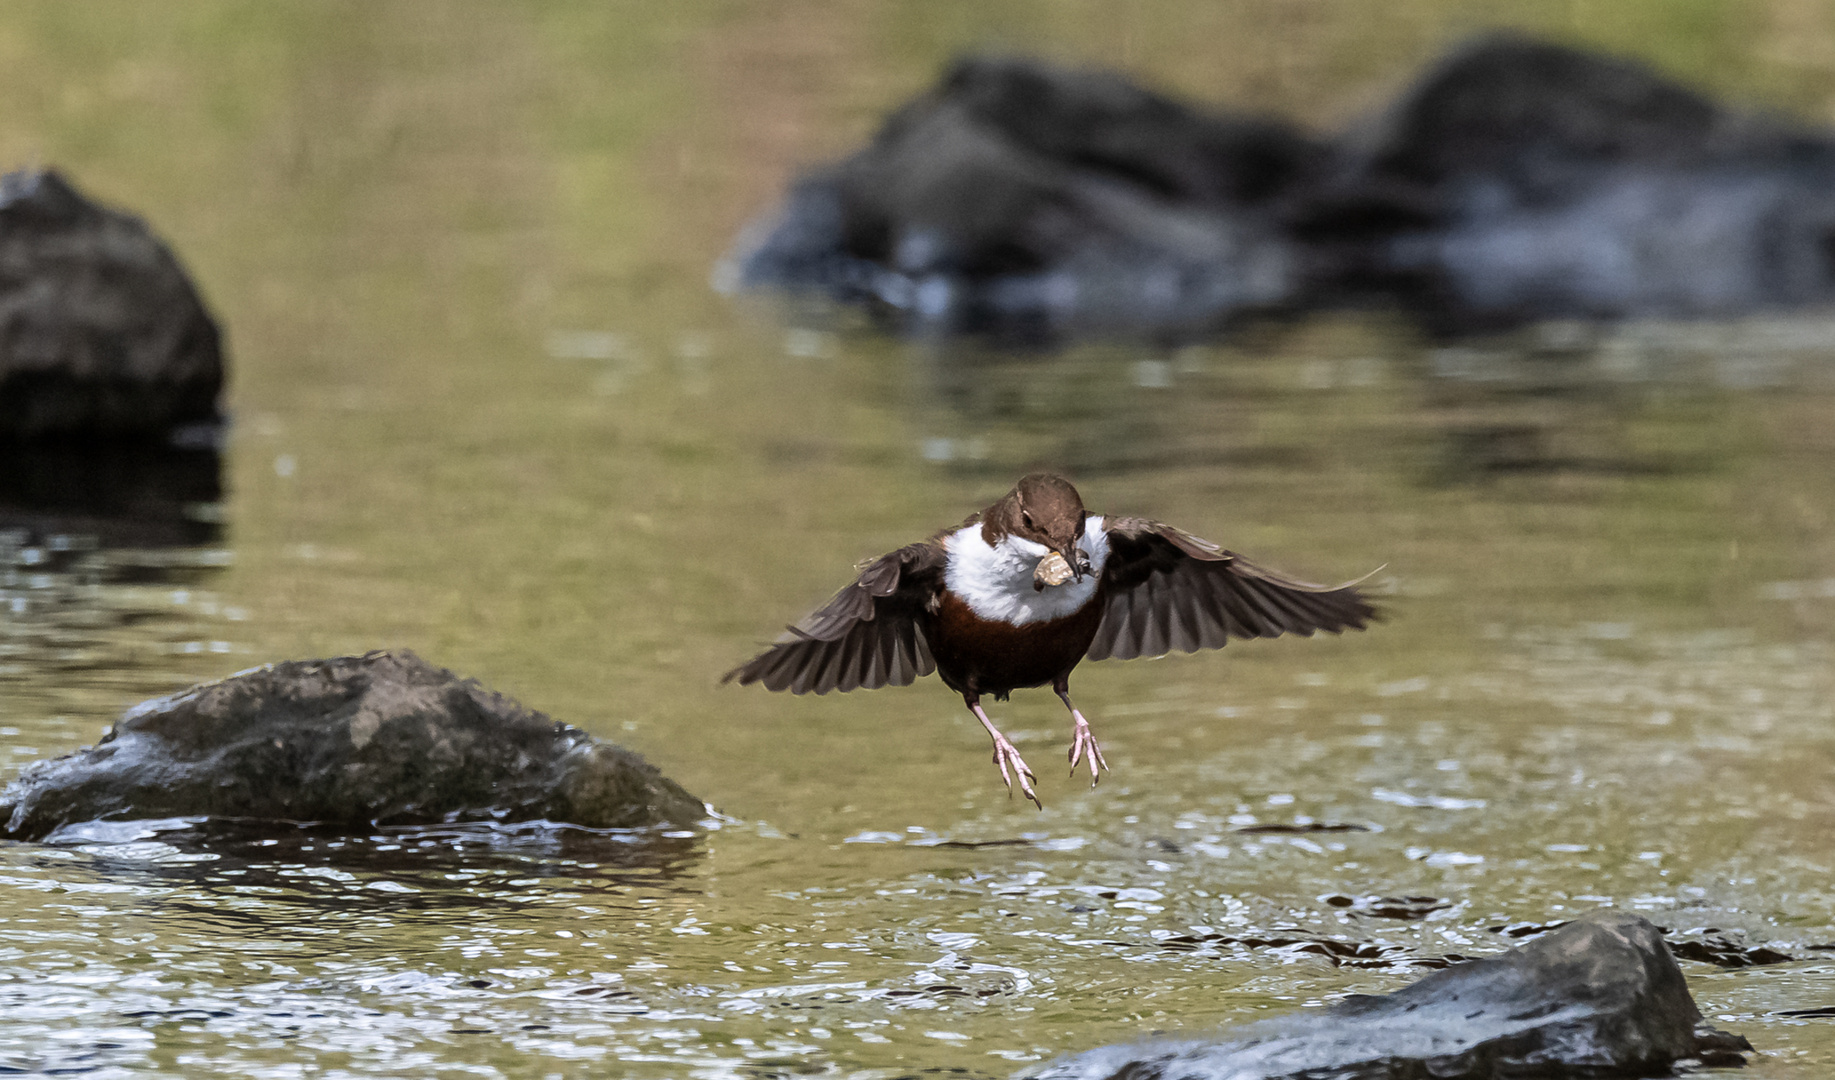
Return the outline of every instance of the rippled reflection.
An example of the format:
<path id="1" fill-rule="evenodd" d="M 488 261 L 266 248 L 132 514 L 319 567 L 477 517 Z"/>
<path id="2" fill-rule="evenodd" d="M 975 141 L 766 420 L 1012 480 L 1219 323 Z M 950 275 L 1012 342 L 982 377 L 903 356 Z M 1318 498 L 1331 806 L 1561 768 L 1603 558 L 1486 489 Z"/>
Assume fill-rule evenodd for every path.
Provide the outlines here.
<path id="1" fill-rule="evenodd" d="M 174 689 L 191 681 L 186 671 L 193 659 L 238 653 L 233 625 L 247 619 L 247 611 L 210 591 L 210 581 L 234 559 L 223 541 L 221 463 L 217 450 L 122 444 L 88 448 L 57 444 L 0 448 L 0 720 L 37 726 L 46 714 L 109 714 L 155 687 Z M 35 752 L 36 736 L 14 752 Z"/>

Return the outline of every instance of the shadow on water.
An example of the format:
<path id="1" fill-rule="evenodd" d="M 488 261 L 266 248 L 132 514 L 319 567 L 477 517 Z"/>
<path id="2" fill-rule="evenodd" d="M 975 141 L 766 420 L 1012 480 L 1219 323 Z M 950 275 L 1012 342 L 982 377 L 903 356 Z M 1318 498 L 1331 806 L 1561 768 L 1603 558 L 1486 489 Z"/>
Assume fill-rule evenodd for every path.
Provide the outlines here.
<path id="1" fill-rule="evenodd" d="M 84 852 L 99 873 L 148 874 L 207 892 L 266 890 L 312 907 L 335 907 L 344 914 L 366 905 L 394 910 L 520 906 L 532 881 L 589 893 L 676 882 L 703 853 L 701 834 L 676 828 L 592 829 L 548 822 L 455 824 L 442 826 L 378 827 L 364 834 L 315 825 L 215 819 L 171 819 L 156 821 L 87 823 L 61 829 L 48 840 L 51 847 Z"/>
<path id="2" fill-rule="evenodd" d="M 103 547 L 173 547 L 212 544 L 221 538 L 222 461 L 214 447 L 180 447 L 154 444 L 54 442 L 0 445 L 0 530 L 24 532 L 26 541 L 42 542 L 53 536 L 87 536 Z"/>

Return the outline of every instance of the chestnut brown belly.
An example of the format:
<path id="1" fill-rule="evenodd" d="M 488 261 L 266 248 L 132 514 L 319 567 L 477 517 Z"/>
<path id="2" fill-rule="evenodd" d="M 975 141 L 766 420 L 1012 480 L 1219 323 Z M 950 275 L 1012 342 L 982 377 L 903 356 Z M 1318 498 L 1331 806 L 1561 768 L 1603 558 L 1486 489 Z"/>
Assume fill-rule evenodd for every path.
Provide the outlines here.
<path id="1" fill-rule="evenodd" d="M 1058 619 L 1019 626 L 980 618 L 956 595 L 945 593 L 928 629 L 927 637 L 942 680 L 957 691 L 1005 697 L 1011 690 L 1045 685 L 1068 673 L 1083 658 L 1097 630 L 1103 606 L 1098 596 L 1074 614 Z"/>

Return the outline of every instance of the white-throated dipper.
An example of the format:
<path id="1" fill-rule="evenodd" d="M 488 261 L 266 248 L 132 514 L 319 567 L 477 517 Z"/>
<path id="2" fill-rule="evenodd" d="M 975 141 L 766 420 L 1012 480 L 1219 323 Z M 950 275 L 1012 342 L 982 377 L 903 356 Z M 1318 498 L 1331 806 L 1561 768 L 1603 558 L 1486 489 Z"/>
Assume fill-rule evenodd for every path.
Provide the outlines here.
<path id="1" fill-rule="evenodd" d="M 1210 542 L 1154 520 L 1090 515 L 1073 485 L 1056 475 L 1034 474 L 1022 478 L 1012 491 L 959 526 L 865 563 L 854 583 L 792 627 L 778 642 L 722 679 L 800 694 L 906 685 L 934 671 L 959 694 L 993 739 L 995 761 L 1010 791 L 1014 777 L 1036 806 L 1035 775 L 979 704 L 983 693 L 1004 701 L 1013 690 L 1050 684 L 1071 712 L 1074 733 L 1068 756 L 1073 770 L 1086 753 L 1093 785 L 1107 765 L 1088 723 L 1069 698 L 1068 676 L 1081 660 L 1124 659 L 1223 647 L 1227 640 L 1363 628 L 1377 613 L 1352 584 L 1330 587 L 1308 584 L 1264 570 Z"/>

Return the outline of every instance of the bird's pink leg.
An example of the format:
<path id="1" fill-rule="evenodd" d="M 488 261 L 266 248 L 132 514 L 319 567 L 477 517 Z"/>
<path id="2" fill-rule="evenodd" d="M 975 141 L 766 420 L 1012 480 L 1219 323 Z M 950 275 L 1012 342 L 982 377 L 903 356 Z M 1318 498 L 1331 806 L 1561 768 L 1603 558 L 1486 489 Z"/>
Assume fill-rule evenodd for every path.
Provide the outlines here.
<path id="1" fill-rule="evenodd" d="M 1031 785 L 1037 778 L 1023 760 L 1012 742 L 996 728 L 980 705 L 978 696 L 965 696 L 965 702 L 993 739 L 993 759 L 999 768 L 1004 781 L 1010 793 L 1015 775 L 1023 794 L 1042 811 L 1042 805 Z M 1013 766 L 1009 775 L 1009 764 Z"/>
<path id="2" fill-rule="evenodd" d="M 1063 679 L 1054 684 L 1054 689 L 1071 713 L 1073 720 L 1073 740 L 1069 753 L 1070 764 L 1073 772 L 1087 749 L 1088 755 L 1088 765 L 1093 788 L 1100 779 L 1100 771 L 1109 769 L 1099 746 L 1087 721 L 1072 702 L 1068 692 L 1068 679 Z"/>

